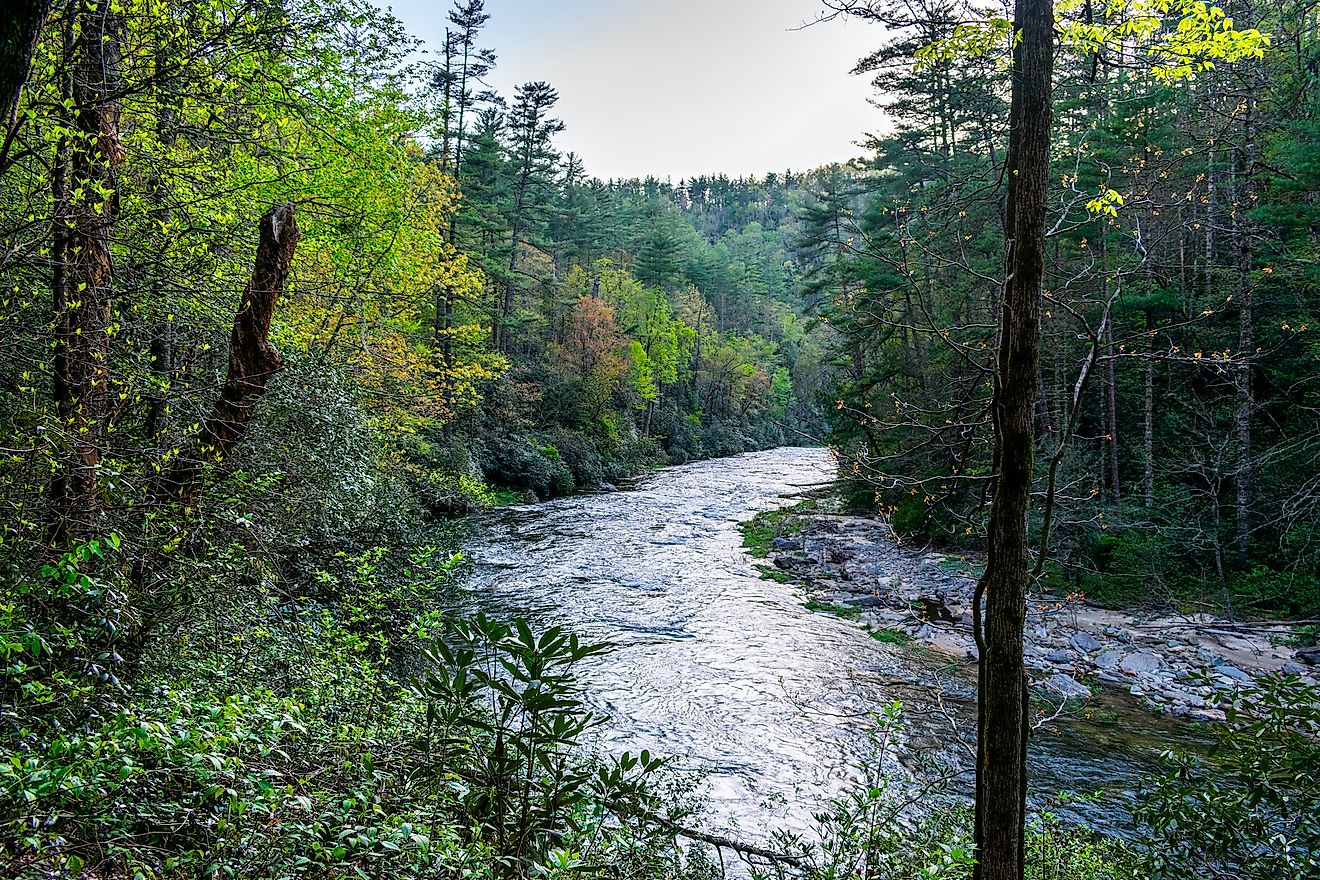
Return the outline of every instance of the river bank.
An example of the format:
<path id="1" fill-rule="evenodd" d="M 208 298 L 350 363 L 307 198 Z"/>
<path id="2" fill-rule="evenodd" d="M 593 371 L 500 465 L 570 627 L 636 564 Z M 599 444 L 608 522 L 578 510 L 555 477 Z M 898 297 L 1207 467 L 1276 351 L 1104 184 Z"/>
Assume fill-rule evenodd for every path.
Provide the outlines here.
<path id="1" fill-rule="evenodd" d="M 1086 701 L 1103 688 L 1122 688 L 1150 711 L 1192 721 L 1223 721 L 1225 704 L 1238 692 L 1256 687 L 1258 678 L 1273 673 L 1293 674 L 1312 685 L 1320 678 L 1320 655 L 1288 645 L 1291 627 L 1241 627 L 1204 615 L 1162 615 L 1120 612 L 1091 606 L 1079 598 L 1036 595 L 1029 600 L 1025 651 L 1028 670 L 1038 691 L 1059 701 Z M 978 655 L 971 627 L 973 591 L 984 561 L 975 555 L 943 553 L 903 544 L 884 523 L 876 519 L 835 513 L 809 503 L 794 510 L 764 514 L 743 527 L 748 548 L 767 561 L 760 566 L 765 577 L 798 584 L 807 590 L 808 608 L 852 619 L 879 641 L 914 645 L 939 655 L 974 664 Z"/>

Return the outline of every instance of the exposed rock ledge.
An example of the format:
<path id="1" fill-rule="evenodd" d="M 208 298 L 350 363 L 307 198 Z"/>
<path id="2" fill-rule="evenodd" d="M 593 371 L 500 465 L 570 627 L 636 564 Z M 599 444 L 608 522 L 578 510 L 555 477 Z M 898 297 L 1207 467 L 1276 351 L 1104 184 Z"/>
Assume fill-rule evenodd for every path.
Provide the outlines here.
<path id="1" fill-rule="evenodd" d="M 1082 602 L 1036 596 L 1029 601 L 1025 650 L 1028 669 L 1036 686 L 1065 699 L 1085 698 L 1095 683 L 1125 688 L 1155 711 L 1195 720 L 1222 720 L 1222 703 L 1237 690 L 1254 687 L 1259 676 L 1275 671 L 1295 675 L 1313 685 L 1320 676 L 1319 655 L 1278 644 L 1283 629 L 1231 627 L 1208 616 L 1144 616 L 1098 609 Z M 902 547 L 885 524 L 871 518 L 802 513 L 793 518 L 801 527 L 800 533 L 774 539 L 771 559 L 776 567 L 807 587 L 815 603 L 856 611 L 858 622 L 874 632 L 893 631 L 946 656 L 975 662 L 977 653 L 972 634 L 970 609 L 979 559 Z"/>

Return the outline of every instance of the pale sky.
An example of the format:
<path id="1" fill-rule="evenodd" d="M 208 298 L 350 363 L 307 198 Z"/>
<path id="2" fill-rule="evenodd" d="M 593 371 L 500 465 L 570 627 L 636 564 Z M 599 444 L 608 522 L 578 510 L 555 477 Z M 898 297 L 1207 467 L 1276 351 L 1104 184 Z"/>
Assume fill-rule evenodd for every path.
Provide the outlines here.
<path id="1" fill-rule="evenodd" d="M 882 112 L 867 102 L 873 93 L 865 78 L 850 75 L 851 67 L 883 39 L 878 28 L 859 21 L 834 21 L 795 31 L 821 11 L 819 0 L 487 0 L 486 11 L 492 15 L 479 45 L 495 50 L 500 59 L 490 84 L 509 99 L 517 83 L 545 79 L 561 93 L 557 111 L 568 127 L 558 140 L 560 150 L 578 152 L 591 175 L 603 178 L 653 175 L 676 181 L 696 174 L 724 172 L 732 176 L 808 169 L 862 154 L 855 142 L 884 125 Z M 436 47 L 441 44 L 451 3 L 438 0 L 377 0 L 389 4 L 411 32 Z"/>

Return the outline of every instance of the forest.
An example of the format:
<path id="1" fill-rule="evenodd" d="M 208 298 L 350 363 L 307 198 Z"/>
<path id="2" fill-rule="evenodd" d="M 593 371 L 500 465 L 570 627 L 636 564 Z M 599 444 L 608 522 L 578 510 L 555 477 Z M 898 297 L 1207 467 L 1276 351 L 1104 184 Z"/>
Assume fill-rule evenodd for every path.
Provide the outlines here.
<path id="1" fill-rule="evenodd" d="M 12 0 L 0 52 L 0 878 L 715 878 L 732 851 L 754 877 L 973 878 L 977 880 L 1320 877 L 1320 689 L 1320 328 L 1320 8 L 1308 1 L 1020 0 L 823 0 L 803 7 L 819 28 L 839 19 L 870 24 L 877 50 L 855 62 L 888 122 L 831 165 L 744 175 L 599 180 L 588 157 L 562 151 L 557 88 L 537 80 L 500 95 L 488 83 L 501 62 L 484 0 L 446 6 L 443 43 L 428 45 L 367 0 Z M 447 610 L 478 565 L 463 549 L 473 523 L 503 511 L 609 492 L 664 467 L 788 446 L 829 448 L 839 510 L 889 527 L 898 542 L 985 561 L 973 603 L 980 734 L 971 798 L 916 798 L 864 761 L 860 787 L 818 808 L 813 833 L 791 828 L 759 842 L 703 831 L 701 799 L 661 753 L 601 753 L 592 738 L 605 723 L 584 670 L 613 648 L 564 627 Z M 1199 615 L 1224 627 L 1286 622 L 1304 665 L 1225 705 L 1224 722 L 1199 731 L 1208 751 L 1177 755 L 1143 783 L 1130 834 L 1064 824 L 1027 808 L 1027 743 L 1037 706 L 1023 658 L 1025 606 L 1032 596 L 1121 611 Z M 903 737 L 899 712 L 875 706 L 877 756 Z"/>

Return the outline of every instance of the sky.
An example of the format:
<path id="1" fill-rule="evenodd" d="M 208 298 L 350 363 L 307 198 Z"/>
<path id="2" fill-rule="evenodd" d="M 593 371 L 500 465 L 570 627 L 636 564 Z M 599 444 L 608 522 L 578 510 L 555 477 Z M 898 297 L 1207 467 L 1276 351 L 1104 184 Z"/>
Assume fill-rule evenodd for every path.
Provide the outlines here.
<path id="1" fill-rule="evenodd" d="M 568 128 L 557 140 L 560 151 L 580 154 L 590 175 L 605 178 L 656 176 L 676 181 L 699 174 L 724 173 L 734 176 L 803 170 L 861 155 L 857 142 L 884 125 L 882 112 L 868 102 L 873 92 L 865 78 L 848 73 L 857 60 L 875 48 L 882 36 L 877 28 L 860 21 L 832 21 L 797 30 L 822 10 L 819 0 L 486 0 L 490 18 L 479 45 L 495 50 L 500 60 L 489 84 L 509 99 L 518 83 L 544 79 L 561 94 L 556 111 Z M 443 42 L 449 0 L 385 0 L 411 32 L 436 48 Z"/>

